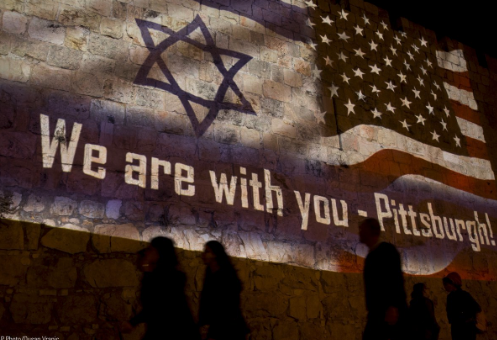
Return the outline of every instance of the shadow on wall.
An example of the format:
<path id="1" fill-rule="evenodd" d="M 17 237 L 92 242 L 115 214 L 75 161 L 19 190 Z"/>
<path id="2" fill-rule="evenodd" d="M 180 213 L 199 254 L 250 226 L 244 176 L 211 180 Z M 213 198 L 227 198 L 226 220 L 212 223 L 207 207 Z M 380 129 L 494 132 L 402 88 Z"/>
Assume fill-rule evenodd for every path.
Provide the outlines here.
<path id="1" fill-rule="evenodd" d="M 146 243 L 127 239 L 98 235 L 62 228 L 50 228 L 43 225 L 2 219 L 0 228 L 0 293 L 3 298 L 0 304 L 0 328 L 3 334 L 14 336 L 57 336 L 61 339 L 130 339 L 139 339 L 144 329 L 139 329 L 128 335 L 120 335 L 118 330 L 121 322 L 129 319 L 138 308 L 137 293 L 139 289 L 140 275 L 135 265 L 137 251 L 145 247 Z M 242 307 L 254 339 L 359 339 L 363 326 L 365 314 L 362 279 L 362 274 L 324 272 L 285 265 L 234 258 L 234 262 L 244 286 L 242 297 Z M 178 249 L 180 264 L 187 277 L 186 293 L 193 311 L 197 314 L 199 294 L 202 289 L 204 268 L 199 252 L 186 251 Z M 449 329 L 445 315 L 445 294 L 440 279 L 412 277 L 406 277 L 406 286 L 408 294 L 414 282 L 425 282 L 431 291 L 431 297 L 434 301 L 437 318 L 442 327 L 441 340 L 448 339 Z M 497 289 L 496 282 L 466 281 L 465 286 L 477 299 L 481 296 L 491 296 Z M 495 320 L 495 308 L 486 310 L 489 320 Z M 496 332 L 493 324 L 488 333 L 483 339 L 490 339 Z"/>

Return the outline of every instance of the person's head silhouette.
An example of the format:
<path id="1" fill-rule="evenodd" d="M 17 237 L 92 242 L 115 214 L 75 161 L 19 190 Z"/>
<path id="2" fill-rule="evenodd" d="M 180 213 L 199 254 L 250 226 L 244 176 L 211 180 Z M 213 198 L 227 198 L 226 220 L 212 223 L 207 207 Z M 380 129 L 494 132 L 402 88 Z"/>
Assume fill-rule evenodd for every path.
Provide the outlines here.
<path id="1" fill-rule="evenodd" d="M 423 297 L 425 297 L 424 296 L 426 292 L 426 287 L 424 283 L 417 283 L 413 286 L 413 290 L 411 294 L 411 298 L 416 299 Z"/>
<path id="2" fill-rule="evenodd" d="M 149 246 L 141 252 L 140 269 L 145 272 L 151 272 L 157 270 L 163 270 L 174 269 L 178 264 L 176 253 L 174 248 L 174 244 L 172 240 L 168 238 L 164 237 L 157 237 L 152 239 Z"/>

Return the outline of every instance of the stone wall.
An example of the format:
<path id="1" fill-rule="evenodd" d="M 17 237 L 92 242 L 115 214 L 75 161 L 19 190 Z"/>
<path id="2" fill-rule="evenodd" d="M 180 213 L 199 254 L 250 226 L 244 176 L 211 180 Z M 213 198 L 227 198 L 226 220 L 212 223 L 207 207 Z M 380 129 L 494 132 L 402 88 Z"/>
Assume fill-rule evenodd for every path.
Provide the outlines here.
<path id="1" fill-rule="evenodd" d="M 139 276 L 134 267 L 134 253 L 155 235 L 174 238 L 189 280 L 187 291 L 195 310 L 204 272 L 198 253 L 209 239 L 222 241 L 236 262 L 245 285 L 243 309 L 256 339 L 359 338 L 364 319 L 361 269 L 366 250 L 357 238 L 357 224 L 364 216 L 379 217 L 385 230 L 381 237 L 395 244 L 401 253 L 408 291 L 414 282 L 428 282 L 443 330 L 441 340 L 448 337 L 441 277 L 452 271 L 459 271 L 491 321 L 488 340 L 497 333 L 495 309 L 497 197 L 495 174 L 497 167 L 497 116 L 495 101 L 497 61 L 488 57 L 486 67 L 479 66 L 475 51 L 449 39 L 438 41 L 435 33 L 406 20 L 391 23 L 388 12 L 360 0 L 340 4 L 336 1 L 218 0 L 214 1 L 0 0 L 0 217 L 5 218 L 0 230 L 0 289 L 4 299 L 0 305 L 0 329 L 31 335 L 59 334 L 65 339 L 118 338 L 115 327 L 132 313 Z"/>
<path id="2" fill-rule="evenodd" d="M 0 267 L 0 327 L 2 335 L 19 336 L 57 336 L 60 340 L 109 339 L 119 339 L 119 325 L 128 319 L 139 307 L 137 302 L 140 274 L 135 268 L 136 250 L 143 248 L 145 243 L 122 238 L 101 236 L 73 229 L 55 228 L 33 223 L 2 220 L 0 231 L 0 256 L 2 263 Z M 251 329 L 252 339 L 360 339 L 365 320 L 362 274 L 319 271 L 288 265 L 233 258 L 234 263 L 243 282 L 242 310 Z M 187 277 L 186 293 L 196 316 L 205 267 L 198 252 L 178 249 L 180 264 Z M 413 283 L 425 282 L 430 291 L 429 295 L 435 303 L 436 316 L 442 329 L 440 339 L 450 339 L 450 331 L 445 312 L 446 293 L 439 278 L 406 276 L 406 286 L 409 293 Z M 487 315 L 490 325 L 489 333 L 479 338 L 492 339 L 495 333 L 495 281 L 465 281 L 465 288 L 478 298 Z M 130 334 L 121 334 L 123 339 L 139 339 L 143 331 L 141 326 Z M 170 228 L 161 228 L 154 233 L 169 235 Z"/>

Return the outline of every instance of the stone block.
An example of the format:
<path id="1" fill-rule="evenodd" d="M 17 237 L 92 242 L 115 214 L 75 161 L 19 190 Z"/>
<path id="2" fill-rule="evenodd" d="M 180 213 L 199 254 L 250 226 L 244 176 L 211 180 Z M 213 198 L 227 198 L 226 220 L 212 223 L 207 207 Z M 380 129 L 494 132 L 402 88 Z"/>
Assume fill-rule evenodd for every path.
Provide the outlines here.
<path id="1" fill-rule="evenodd" d="M 250 56 L 254 58 L 258 58 L 260 49 L 259 46 L 253 44 L 247 41 L 235 39 L 230 39 L 229 42 L 229 49 L 231 49 L 242 53 Z"/>
<path id="2" fill-rule="evenodd" d="M 12 53 L 24 58 L 26 56 L 39 60 L 46 61 L 48 55 L 49 49 L 49 45 L 39 41 L 31 39 L 14 39 L 12 46 Z"/>
<path id="3" fill-rule="evenodd" d="M 87 245 L 90 238 L 90 234 L 87 230 L 71 224 L 66 224 L 60 228 L 52 229 L 42 237 L 41 241 L 42 245 L 49 248 L 58 250 L 73 254 L 87 251 Z"/>
<path id="4" fill-rule="evenodd" d="M 102 204 L 97 202 L 87 200 L 83 200 L 79 205 L 79 214 L 80 214 L 86 217 L 93 218 L 104 218 L 105 208 L 106 207 Z"/>
<path id="5" fill-rule="evenodd" d="M 22 200 L 22 194 L 21 194 L 17 192 L 12 192 L 8 190 L 4 191 L 0 190 L 0 199 L 7 199 L 10 204 L 7 208 L 7 209 L 14 210 L 19 206 Z"/>
<path id="6" fill-rule="evenodd" d="M 123 300 L 122 297 L 112 293 L 109 297 L 105 296 L 101 302 L 102 304 L 100 310 L 105 317 L 114 320 L 125 321 L 129 320 L 132 314 L 132 305 Z"/>
<path id="7" fill-rule="evenodd" d="M 114 219 L 118 219 L 120 216 L 120 209 L 122 205 L 122 201 L 120 200 L 110 200 L 107 202 L 106 209 L 106 216 L 109 218 Z"/>
<path id="8" fill-rule="evenodd" d="M 262 79 L 249 74 L 242 74 L 243 92 L 250 92 L 255 94 L 262 95 L 263 93 L 263 81 Z"/>
<path id="9" fill-rule="evenodd" d="M 280 320 L 273 329 L 273 337 L 274 339 L 297 340 L 299 339 L 299 335 L 298 326 L 296 322 L 292 320 L 286 321 Z"/>
<path id="10" fill-rule="evenodd" d="M 50 46 L 47 62 L 49 65 L 54 66 L 61 68 L 74 70 L 79 68 L 83 55 L 80 51 L 69 48 L 62 46 Z"/>
<path id="11" fill-rule="evenodd" d="M 67 6 L 62 6 L 59 14 L 58 21 L 65 26 L 83 26 L 89 28 L 93 32 L 98 32 L 100 26 L 101 16 L 96 13 L 82 10 L 78 8 Z M 107 1 L 108 5 L 112 2 Z"/>
<path id="12" fill-rule="evenodd" d="M 299 321 L 304 321 L 307 319 L 306 306 L 306 297 L 304 296 L 298 296 L 300 297 L 295 297 L 290 299 L 289 302 L 289 316 Z"/>
<path id="13" fill-rule="evenodd" d="M 64 298 L 61 298 L 62 302 L 56 311 L 58 316 L 60 320 L 63 324 L 83 324 L 94 323 L 97 319 L 97 312 L 98 310 L 97 303 L 94 296 L 90 295 L 76 295 L 74 296 L 68 296 Z"/>
<path id="14" fill-rule="evenodd" d="M 263 61 L 269 62 L 270 63 L 274 63 L 274 64 L 278 62 L 279 56 L 278 58 L 278 53 L 274 50 L 268 48 L 264 46 L 261 47 L 260 55 L 260 59 Z"/>
<path id="15" fill-rule="evenodd" d="M 40 86 L 61 90 L 67 90 L 71 85 L 71 77 L 72 71 L 53 67 L 47 65 L 43 63 L 39 63 L 33 67 L 30 79 L 30 83 Z"/>
<path id="16" fill-rule="evenodd" d="M 25 230 L 26 234 L 27 248 L 30 250 L 34 250 L 38 249 L 41 232 L 41 226 L 38 224 L 32 223 L 29 223 L 25 224 Z"/>
<path id="17" fill-rule="evenodd" d="M 22 222 L 14 221 L 10 221 L 7 223 L 0 224 L 0 249 L 10 250 L 13 249 L 24 249 L 24 234 L 22 226 Z"/>
<path id="18" fill-rule="evenodd" d="M 32 265 L 27 272 L 27 284 L 31 287 L 48 287 L 56 289 L 74 288 L 78 276 L 76 267 L 72 258 L 63 257 L 57 259 L 57 262 L 49 266 Z"/>
<path id="19" fill-rule="evenodd" d="M 51 213 L 54 215 L 63 216 L 67 216 L 72 215 L 74 210 L 77 206 L 77 202 L 69 198 L 65 197 L 57 196 L 59 197 L 55 197 L 54 202 L 51 208 Z"/>
<path id="20" fill-rule="evenodd" d="M 131 45 L 129 50 L 131 63 L 132 62 L 138 65 L 142 65 L 145 61 L 148 56 L 149 56 L 150 52 L 147 48 L 135 45 Z M 153 71 L 151 69 L 150 73 L 152 74 Z"/>
<path id="21" fill-rule="evenodd" d="M 301 74 L 309 77 L 310 75 L 311 77 L 311 68 L 310 63 L 304 60 L 300 59 L 295 59 L 294 64 L 294 70 Z"/>
<path id="22" fill-rule="evenodd" d="M 263 86 L 263 92 L 265 97 L 277 100 L 283 102 L 290 102 L 292 98 L 292 94 L 291 89 L 289 86 L 276 82 L 269 80 L 265 80 Z"/>
<path id="23" fill-rule="evenodd" d="M 86 3 L 87 8 L 100 14 L 105 17 L 107 17 L 111 15 L 112 9 L 112 3 L 111 1 L 103 0 L 87 0 Z"/>
<path id="24" fill-rule="evenodd" d="M 117 103 L 110 101 L 94 99 L 91 104 L 90 113 L 91 118 L 97 121 L 104 122 L 109 122 L 113 124 L 124 124 L 125 112 L 125 108 L 123 104 Z"/>
<path id="25" fill-rule="evenodd" d="M 284 75 L 284 83 L 293 87 L 301 87 L 303 83 L 302 82 L 302 77 L 300 74 L 288 69 L 284 69 L 283 73 Z"/>
<path id="26" fill-rule="evenodd" d="M 29 79 L 31 71 L 31 66 L 27 63 L 21 60 L 8 58 L 9 57 L 0 56 L 0 78 L 6 79 L 12 81 L 25 82 Z"/>
<path id="27" fill-rule="evenodd" d="M 39 325 L 50 323 L 53 306 L 50 297 L 41 297 L 34 295 L 23 293 L 14 293 L 9 309 L 14 323 Z"/>
<path id="28" fill-rule="evenodd" d="M 65 27 L 55 23 L 54 22 L 33 17 L 30 22 L 28 29 L 28 33 L 31 38 L 43 41 L 52 43 L 58 45 L 63 45 L 66 31 Z"/>
<path id="29" fill-rule="evenodd" d="M 282 135 L 293 138 L 297 137 L 297 130 L 291 122 L 284 119 L 280 119 L 276 118 L 272 120 L 271 129 L 273 133 Z"/>
<path id="30" fill-rule="evenodd" d="M 1 2 L 0 3 L 0 8 L 3 9 L 10 11 L 23 12 L 24 5 L 24 1 L 22 0 L 5 0 Z"/>
<path id="31" fill-rule="evenodd" d="M 128 43 L 126 43 L 121 40 L 117 40 L 110 37 L 105 36 L 98 34 L 92 33 L 90 36 L 89 51 L 94 54 L 106 57 L 112 59 L 122 61 L 126 60 L 128 57 Z"/>
<path id="32" fill-rule="evenodd" d="M 140 241 L 140 234 L 136 227 L 131 224 L 118 225 L 112 224 L 103 224 L 99 225 L 96 225 L 92 237 L 92 242 L 95 248 L 101 253 L 120 252 L 135 253 L 144 248 L 146 244 Z"/>
<path id="33" fill-rule="evenodd" d="M 124 205 L 124 214 L 129 220 L 134 221 L 141 221 L 144 219 L 147 212 L 145 211 L 143 202 L 135 201 L 127 201 Z"/>
<path id="34" fill-rule="evenodd" d="M 165 99 L 164 91 L 160 90 L 156 90 L 148 88 L 142 87 L 137 87 L 135 93 L 135 103 L 140 106 L 144 106 L 149 107 L 153 109 L 160 110 L 164 110 L 166 104 Z"/>
<path id="35" fill-rule="evenodd" d="M 176 43 L 175 47 L 179 53 L 188 58 L 198 60 L 200 61 L 204 60 L 204 51 L 201 49 L 191 44 L 186 42 L 181 41 L 177 43 Z M 197 39 L 200 40 L 203 44 L 204 42 L 203 36 L 201 39 Z"/>
<path id="36" fill-rule="evenodd" d="M 240 129 L 241 139 L 241 143 L 246 146 L 251 148 L 260 149 L 262 145 L 261 134 L 260 132 L 254 129 L 242 128 Z"/>
<path id="37" fill-rule="evenodd" d="M 55 20 L 56 18 L 57 12 L 59 5 L 57 2 L 50 0 L 30 0 L 26 2 L 26 15 L 32 16 L 48 20 Z"/>
<path id="38" fill-rule="evenodd" d="M 227 144 L 235 144 L 239 142 L 240 137 L 240 133 L 239 128 L 228 126 L 230 125 L 223 125 L 219 124 L 215 126 L 215 140 L 220 143 Z"/>
<path id="39" fill-rule="evenodd" d="M 10 34 L 4 32 L 0 32 L 0 55 L 5 55 L 9 53 L 11 49 L 12 44 L 12 40 L 13 40 Z"/>
<path id="40" fill-rule="evenodd" d="M 100 32 L 103 36 L 104 35 L 119 39 L 123 37 L 123 34 L 124 24 L 122 21 L 110 18 L 103 17 L 101 22 L 100 25 Z"/>
<path id="41" fill-rule="evenodd" d="M 118 287 L 136 287 L 138 284 L 137 274 L 134 265 L 129 261 L 117 259 L 107 259 L 105 260 L 97 260 L 88 265 L 85 266 L 84 271 L 86 280 L 91 286 L 95 288 Z"/>
<path id="42" fill-rule="evenodd" d="M 111 59 L 95 55 L 89 53 L 85 53 L 83 57 L 82 65 L 81 70 L 87 73 L 95 74 L 100 75 L 104 75 L 109 74 L 108 78 L 112 78 L 111 76 L 114 72 L 116 61 Z"/>
<path id="43" fill-rule="evenodd" d="M 24 15 L 16 12 L 7 11 L 3 13 L 2 27 L 3 31 L 15 34 L 21 34 L 26 31 L 27 19 Z"/>
<path id="44" fill-rule="evenodd" d="M 44 210 L 45 208 L 45 203 L 42 197 L 38 196 L 34 194 L 30 194 L 26 203 L 23 208 L 24 211 L 31 212 L 40 212 Z"/>
<path id="45" fill-rule="evenodd" d="M 90 32 L 87 28 L 79 26 L 74 27 L 66 27 L 66 33 L 64 43 L 65 46 L 74 50 L 87 51 Z"/>
<path id="46" fill-rule="evenodd" d="M 81 94 L 90 96 L 95 97 L 102 97 L 104 94 L 104 78 L 101 74 L 89 73 L 81 71 L 73 72 L 72 79 L 72 87 L 74 91 Z"/>
<path id="47" fill-rule="evenodd" d="M 194 19 L 194 14 L 193 10 L 185 8 L 184 6 L 170 3 L 168 3 L 168 16 L 172 17 L 176 20 L 190 22 Z"/>
<path id="48" fill-rule="evenodd" d="M 0 259 L 1 263 L 4 263 L 0 267 L 0 285 L 4 285 L 13 287 L 17 285 L 20 281 L 25 279 L 26 272 L 28 267 L 22 264 L 24 258 L 18 255 L 0 255 Z"/>

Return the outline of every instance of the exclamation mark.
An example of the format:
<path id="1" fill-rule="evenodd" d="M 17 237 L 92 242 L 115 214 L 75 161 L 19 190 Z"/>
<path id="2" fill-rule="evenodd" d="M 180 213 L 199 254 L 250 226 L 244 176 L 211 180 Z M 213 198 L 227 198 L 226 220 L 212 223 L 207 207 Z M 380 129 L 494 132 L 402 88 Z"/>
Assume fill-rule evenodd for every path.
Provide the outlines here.
<path id="1" fill-rule="evenodd" d="M 488 227 L 489 227 L 491 242 L 491 243 L 494 247 L 496 244 L 494 239 L 492 238 L 494 238 L 492 229 L 489 218 L 487 213 L 485 213 L 485 215 Z"/>

